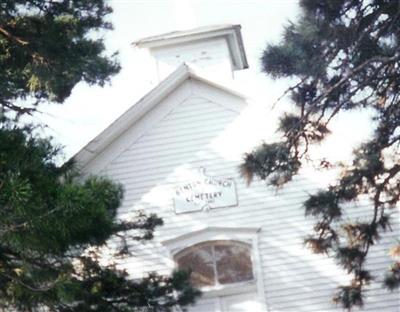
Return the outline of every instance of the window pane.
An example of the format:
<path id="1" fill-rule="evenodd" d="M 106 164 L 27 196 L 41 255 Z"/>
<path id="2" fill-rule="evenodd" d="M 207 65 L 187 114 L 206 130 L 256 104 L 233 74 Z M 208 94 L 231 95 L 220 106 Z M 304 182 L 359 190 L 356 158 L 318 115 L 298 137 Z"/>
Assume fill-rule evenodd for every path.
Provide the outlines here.
<path id="1" fill-rule="evenodd" d="M 215 252 L 218 280 L 220 284 L 227 284 L 251 280 L 253 279 L 252 265 L 250 253 L 250 250 L 244 246 L 238 245 L 215 245 Z"/>
<path id="2" fill-rule="evenodd" d="M 215 283 L 213 264 L 212 250 L 210 246 L 204 246 L 202 247 L 196 247 L 181 256 L 178 255 L 177 262 L 179 269 L 187 270 L 191 270 L 191 281 L 193 285 L 198 287 L 207 286 L 213 286 Z"/>

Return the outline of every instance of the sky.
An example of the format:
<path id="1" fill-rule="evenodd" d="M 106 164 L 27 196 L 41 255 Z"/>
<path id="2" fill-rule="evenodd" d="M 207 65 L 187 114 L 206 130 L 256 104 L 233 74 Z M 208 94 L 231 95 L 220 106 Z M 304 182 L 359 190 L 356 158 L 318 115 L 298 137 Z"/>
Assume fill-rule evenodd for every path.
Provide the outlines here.
<path id="1" fill-rule="evenodd" d="M 118 58 L 122 67 L 121 72 L 112 78 L 110 84 L 104 87 L 90 86 L 84 83 L 78 84 L 64 104 L 60 105 L 52 104 L 41 106 L 42 113 L 35 118 L 48 126 L 46 132 L 54 137 L 55 142 L 64 146 L 65 160 L 72 156 L 138 100 L 156 85 L 155 74 L 149 70 L 153 61 L 146 50 L 132 47 L 132 42 L 141 38 L 173 31 L 217 24 L 240 24 L 242 28 L 242 35 L 250 69 L 235 72 L 235 81 L 245 93 L 261 99 L 269 106 L 285 90 L 286 82 L 273 82 L 260 72 L 260 58 L 263 50 L 268 42 L 279 42 L 283 29 L 290 19 L 294 20 L 298 12 L 297 0 L 112 0 L 108 2 L 114 11 L 109 18 L 114 26 L 114 30 L 103 34 L 108 55 L 118 50 Z"/>
<path id="2" fill-rule="evenodd" d="M 64 157 L 59 162 L 63 162 L 71 157 L 148 92 L 157 85 L 156 73 L 152 70 L 154 63 L 147 50 L 131 46 L 132 42 L 148 36 L 157 35 L 172 31 L 189 29 L 204 26 L 219 24 L 240 24 L 245 49 L 249 65 L 248 69 L 235 72 L 235 80 L 240 92 L 244 93 L 266 107 L 271 107 L 289 86 L 289 81 L 274 81 L 261 72 L 260 58 L 267 43 L 279 43 L 285 26 L 299 17 L 298 0 L 109 0 L 114 11 L 109 17 L 115 29 L 102 34 L 109 55 L 118 51 L 118 58 L 122 67 L 121 72 L 112 78 L 110 84 L 103 87 L 79 83 L 73 90 L 72 94 L 62 105 L 50 104 L 39 107 L 43 113 L 35 116 L 38 122 L 46 124 L 46 134 L 54 137 L 54 142 L 64 147 Z M 340 118 L 332 124 L 333 134 L 328 139 L 326 145 L 320 149 L 321 153 L 330 155 L 336 160 L 350 157 L 351 149 L 371 133 L 370 118 L 362 118 L 360 113 L 340 113 Z M 279 107 L 284 106 L 286 99 L 279 102 Z M 342 141 L 347 141 L 345 149 Z"/>

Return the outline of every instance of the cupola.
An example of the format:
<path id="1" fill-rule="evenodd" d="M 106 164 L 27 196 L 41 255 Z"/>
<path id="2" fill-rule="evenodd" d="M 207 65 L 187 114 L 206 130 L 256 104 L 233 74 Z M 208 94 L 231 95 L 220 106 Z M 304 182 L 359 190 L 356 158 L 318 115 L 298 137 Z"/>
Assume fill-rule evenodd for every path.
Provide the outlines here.
<path id="1" fill-rule="evenodd" d="M 161 80 L 183 63 L 193 67 L 200 68 L 206 72 L 210 72 L 213 76 L 233 79 L 234 71 L 248 68 L 248 65 L 241 35 L 241 25 L 219 25 L 196 28 L 191 30 L 177 31 L 155 36 L 143 38 L 133 43 L 136 46 L 142 48 L 148 48 L 156 63 L 159 82 Z"/>

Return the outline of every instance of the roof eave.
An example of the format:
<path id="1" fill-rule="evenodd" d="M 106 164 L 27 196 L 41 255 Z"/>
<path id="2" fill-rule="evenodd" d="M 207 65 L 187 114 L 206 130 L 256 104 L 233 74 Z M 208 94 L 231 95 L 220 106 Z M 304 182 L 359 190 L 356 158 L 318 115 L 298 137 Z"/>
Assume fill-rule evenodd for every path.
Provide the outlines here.
<path id="1" fill-rule="evenodd" d="M 233 66 L 235 70 L 239 70 L 248 68 L 248 64 L 244 48 L 243 40 L 241 34 L 241 25 L 228 25 L 224 25 L 208 28 L 201 28 L 198 31 L 194 30 L 175 32 L 162 35 L 149 37 L 133 42 L 132 44 L 140 48 L 158 49 L 162 47 L 177 45 L 209 38 L 226 38 L 233 61 Z"/>
<path id="2" fill-rule="evenodd" d="M 121 135 L 163 99 L 180 85 L 187 79 L 194 79 L 200 81 L 209 85 L 227 92 L 243 99 L 247 99 L 248 97 L 236 91 L 232 87 L 221 81 L 210 80 L 206 75 L 192 68 L 185 64 L 183 64 L 179 67 L 159 84 L 132 106 L 98 135 L 87 144 L 71 158 L 78 162 L 78 166 L 82 169 L 117 138 Z"/>

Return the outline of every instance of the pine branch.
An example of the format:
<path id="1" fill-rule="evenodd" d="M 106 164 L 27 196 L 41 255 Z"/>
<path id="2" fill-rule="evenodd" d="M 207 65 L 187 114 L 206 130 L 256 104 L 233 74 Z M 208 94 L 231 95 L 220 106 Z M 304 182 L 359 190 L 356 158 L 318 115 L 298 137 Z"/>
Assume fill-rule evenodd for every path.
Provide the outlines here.
<path id="1" fill-rule="evenodd" d="M 23 46 L 28 45 L 29 43 L 29 42 L 24 40 L 19 37 L 13 35 L 8 31 L 5 28 L 1 27 L 0 28 L 0 34 L 4 35 L 2 36 L 13 42 L 15 42 Z"/>
<path id="2" fill-rule="evenodd" d="M 308 79 L 308 77 L 304 77 L 296 84 L 295 85 L 288 88 L 274 101 L 271 107 L 271 110 L 273 110 L 278 103 L 279 102 L 291 92 L 295 90 L 301 85 Z"/>
<path id="3" fill-rule="evenodd" d="M 0 99 L 0 105 L 16 113 L 18 114 L 16 115 L 22 115 L 26 114 L 31 115 L 38 110 L 34 107 L 23 107 L 12 104 L 4 100 Z"/>
<path id="4" fill-rule="evenodd" d="M 56 280 L 52 283 L 49 284 L 49 285 L 41 287 L 37 287 L 30 285 L 18 278 L 9 274 L 5 273 L 2 271 L 0 271 L 0 275 L 4 276 L 4 277 L 9 279 L 19 284 L 23 287 L 33 292 L 46 292 L 54 288 L 59 281 L 57 280 Z"/>

